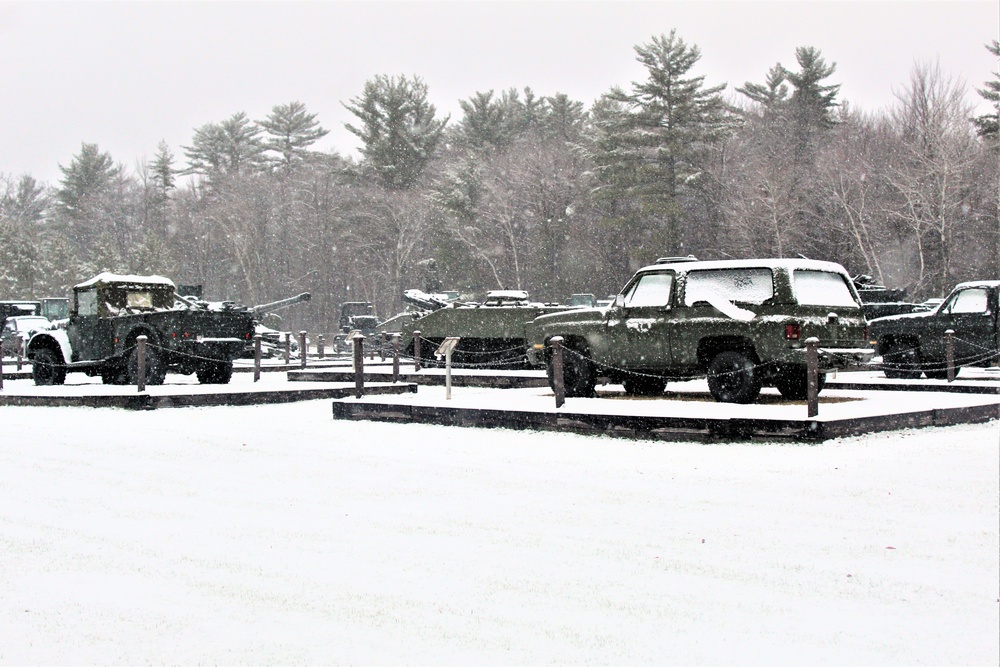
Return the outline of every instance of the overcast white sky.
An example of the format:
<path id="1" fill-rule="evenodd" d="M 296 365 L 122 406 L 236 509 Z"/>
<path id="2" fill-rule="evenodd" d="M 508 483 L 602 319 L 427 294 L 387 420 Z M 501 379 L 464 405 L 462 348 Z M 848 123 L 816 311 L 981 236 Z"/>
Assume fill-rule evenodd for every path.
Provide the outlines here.
<path id="1" fill-rule="evenodd" d="M 868 110 L 883 109 L 906 83 L 915 62 L 939 62 L 944 74 L 967 81 L 971 101 L 980 101 L 974 90 L 992 77 L 998 63 L 983 46 L 1000 35 L 1000 4 L 997 0 L 917 2 L 766 2 L 762 1 L 556 2 L 11 2 L 0 0 L 0 174 L 29 174 L 55 185 L 83 142 L 94 143 L 129 168 L 153 156 L 161 139 L 166 141 L 180 161 L 195 128 L 242 111 L 255 120 L 264 118 L 275 105 L 301 100 L 331 133 L 317 146 L 351 154 L 358 143 L 342 126 L 354 118 L 341 105 L 360 94 L 365 81 L 378 74 L 421 76 L 439 113 L 459 116 L 458 102 L 482 90 L 531 87 L 539 96 L 562 92 L 588 105 L 611 87 L 644 78 L 632 48 L 674 28 L 686 42 L 700 46 L 703 56 L 693 73 L 706 75 L 706 84 L 760 82 L 776 61 L 793 68 L 796 46 L 814 46 L 838 67 L 830 82 L 842 84 L 840 97 Z"/>

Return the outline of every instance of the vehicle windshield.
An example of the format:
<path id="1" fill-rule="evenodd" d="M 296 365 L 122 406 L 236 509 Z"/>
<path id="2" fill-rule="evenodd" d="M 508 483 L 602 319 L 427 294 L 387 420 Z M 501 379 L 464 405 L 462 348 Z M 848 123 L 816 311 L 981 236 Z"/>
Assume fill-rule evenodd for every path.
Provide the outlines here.
<path id="1" fill-rule="evenodd" d="M 794 270 L 793 275 L 793 288 L 799 305 L 827 306 L 832 307 L 860 307 L 852 293 L 844 276 L 835 272 L 812 270 Z"/>
<path id="2" fill-rule="evenodd" d="M 664 307 L 669 305 L 671 289 L 673 284 L 673 274 L 667 273 L 653 273 L 642 275 L 625 296 L 625 306 L 630 307 Z"/>

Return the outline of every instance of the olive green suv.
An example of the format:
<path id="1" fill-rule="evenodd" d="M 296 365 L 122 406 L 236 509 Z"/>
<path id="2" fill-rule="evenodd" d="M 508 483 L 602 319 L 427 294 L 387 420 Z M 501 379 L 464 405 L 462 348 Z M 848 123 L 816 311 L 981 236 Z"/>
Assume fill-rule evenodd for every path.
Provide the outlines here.
<path id="1" fill-rule="evenodd" d="M 536 366 L 546 366 L 553 384 L 551 338 L 562 336 L 564 385 L 567 396 L 591 396 L 599 377 L 623 384 L 627 394 L 654 395 L 662 393 L 668 380 L 707 377 L 710 392 L 718 402 L 754 403 L 763 386 L 775 386 L 786 399 L 801 400 L 807 396 L 805 341 L 812 336 L 819 339 L 820 388 L 828 371 L 866 364 L 872 357 L 859 297 L 846 270 L 837 263 L 796 259 L 698 261 L 691 258 L 665 258 L 636 272 L 610 306 L 567 311 L 537 317 L 527 327 L 529 361 Z"/>

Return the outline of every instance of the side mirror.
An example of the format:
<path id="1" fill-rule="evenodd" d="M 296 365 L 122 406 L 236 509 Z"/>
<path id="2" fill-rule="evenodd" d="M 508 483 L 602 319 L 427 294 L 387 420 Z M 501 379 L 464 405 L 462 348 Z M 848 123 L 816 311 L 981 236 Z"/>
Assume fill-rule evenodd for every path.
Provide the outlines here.
<path id="1" fill-rule="evenodd" d="M 623 308 L 625 303 L 624 294 L 616 294 L 613 304 L 614 308 L 619 309 Z"/>

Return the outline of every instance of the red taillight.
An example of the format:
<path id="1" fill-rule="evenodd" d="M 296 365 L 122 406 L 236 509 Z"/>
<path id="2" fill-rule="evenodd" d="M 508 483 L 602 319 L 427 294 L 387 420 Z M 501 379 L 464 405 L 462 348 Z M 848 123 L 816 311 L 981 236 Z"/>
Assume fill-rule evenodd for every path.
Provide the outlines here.
<path id="1" fill-rule="evenodd" d="M 785 338 L 788 340 L 800 340 L 801 331 L 800 324 L 796 323 L 789 323 L 785 325 Z"/>

